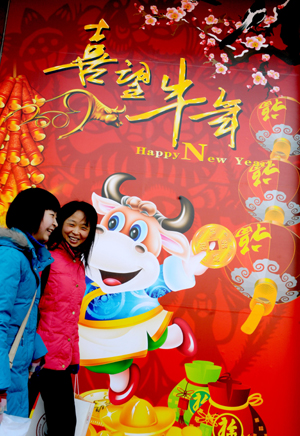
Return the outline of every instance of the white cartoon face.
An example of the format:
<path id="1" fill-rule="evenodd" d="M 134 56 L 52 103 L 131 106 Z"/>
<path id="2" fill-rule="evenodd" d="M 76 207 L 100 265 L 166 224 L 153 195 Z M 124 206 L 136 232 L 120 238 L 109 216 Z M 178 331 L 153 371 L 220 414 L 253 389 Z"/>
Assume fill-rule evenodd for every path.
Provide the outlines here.
<path id="1" fill-rule="evenodd" d="M 109 230 L 101 224 L 98 228 L 94 246 L 92 252 L 87 273 L 90 278 L 99 285 L 103 292 L 108 293 L 115 293 L 127 291 L 134 291 L 144 289 L 155 282 L 159 274 L 159 264 L 156 256 L 147 249 L 146 245 L 116 230 Z M 131 232 L 133 236 L 137 234 L 138 230 L 138 224 Z"/>

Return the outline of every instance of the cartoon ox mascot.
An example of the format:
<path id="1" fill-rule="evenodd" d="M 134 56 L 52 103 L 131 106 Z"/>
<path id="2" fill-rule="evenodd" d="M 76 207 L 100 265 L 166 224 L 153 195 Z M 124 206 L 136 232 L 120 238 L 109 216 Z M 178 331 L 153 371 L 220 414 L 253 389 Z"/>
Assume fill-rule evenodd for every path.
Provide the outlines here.
<path id="1" fill-rule="evenodd" d="M 185 356 L 193 356 L 197 350 L 197 344 L 192 330 L 184 320 L 175 318 L 169 327 L 173 313 L 165 311 L 157 299 L 169 292 L 195 287 L 195 275 L 202 275 L 208 269 L 199 263 L 207 253 L 203 252 L 192 256 L 188 240 L 181 232 L 187 231 L 193 223 L 194 211 L 192 204 L 184 197 L 180 197 L 181 211 L 177 218 L 169 219 L 162 215 L 151 201 L 142 201 L 138 198 L 121 195 L 119 188 L 125 180 L 136 180 L 131 174 L 117 173 L 107 178 L 102 189 L 102 197 L 92 193 L 93 205 L 99 214 L 104 216 L 97 230 L 97 235 L 90 259 L 90 266 L 87 271 L 87 287 L 81 309 L 79 325 L 81 365 L 94 372 L 109 374 L 110 379 L 109 398 L 112 404 L 121 404 L 129 400 L 134 394 L 138 386 L 139 378 L 139 367 L 132 363 L 134 358 L 146 356 L 147 352 L 158 348 L 171 349 L 177 347 Z M 171 254 L 160 266 L 157 258 L 162 248 Z"/>

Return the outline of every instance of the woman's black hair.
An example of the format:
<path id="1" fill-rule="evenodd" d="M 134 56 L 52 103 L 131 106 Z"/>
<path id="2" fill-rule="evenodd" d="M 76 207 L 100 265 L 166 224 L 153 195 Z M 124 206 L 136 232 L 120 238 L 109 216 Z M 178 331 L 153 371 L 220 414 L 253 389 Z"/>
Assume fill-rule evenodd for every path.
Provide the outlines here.
<path id="1" fill-rule="evenodd" d="M 6 217 L 6 224 L 8 228 L 16 228 L 24 232 L 27 232 L 31 234 L 37 233 L 46 210 L 51 210 L 58 213 L 60 207 L 60 203 L 54 195 L 48 191 L 41 188 L 29 188 L 19 193 L 12 202 L 8 210 Z"/>
<path id="2" fill-rule="evenodd" d="M 90 230 L 87 238 L 78 248 L 79 253 L 83 255 L 86 268 L 88 265 L 88 258 L 94 242 L 96 230 L 97 220 L 98 216 L 96 211 L 92 205 L 83 201 L 73 201 L 64 205 L 60 210 L 57 218 L 58 226 L 52 233 L 47 244 L 47 246 L 50 250 L 54 250 L 63 240 L 62 232 L 62 228 L 65 221 L 77 211 L 81 211 L 84 213 L 86 220 L 86 224 L 90 226 Z"/>

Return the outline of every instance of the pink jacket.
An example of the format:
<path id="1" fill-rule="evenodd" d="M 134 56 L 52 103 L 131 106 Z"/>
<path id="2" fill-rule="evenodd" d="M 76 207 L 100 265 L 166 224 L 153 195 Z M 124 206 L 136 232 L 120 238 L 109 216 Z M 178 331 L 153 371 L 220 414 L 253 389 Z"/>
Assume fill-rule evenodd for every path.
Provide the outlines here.
<path id="1" fill-rule="evenodd" d="M 61 244 L 58 248 L 50 252 L 55 261 L 51 265 L 49 276 L 39 307 L 41 316 L 37 330 L 46 345 L 48 352 L 45 357 L 45 368 L 57 370 L 65 370 L 69 365 L 78 364 L 80 360 L 79 353 L 79 348 L 78 323 L 81 303 L 86 288 L 84 267 L 81 261 L 75 257 L 70 248 L 65 244 Z"/>

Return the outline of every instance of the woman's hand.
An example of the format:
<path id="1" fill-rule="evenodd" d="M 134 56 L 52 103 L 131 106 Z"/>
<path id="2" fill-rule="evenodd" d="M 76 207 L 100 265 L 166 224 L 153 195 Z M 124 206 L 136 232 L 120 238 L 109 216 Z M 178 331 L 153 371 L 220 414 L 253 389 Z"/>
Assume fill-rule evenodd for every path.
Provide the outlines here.
<path id="1" fill-rule="evenodd" d="M 32 375 L 36 370 L 36 368 L 40 365 L 41 361 L 41 359 L 37 359 L 33 361 L 32 360 L 31 368 L 30 366 L 29 373 L 29 379 L 31 379 Z"/>
<path id="2" fill-rule="evenodd" d="M 69 367 L 70 373 L 75 375 L 78 374 L 80 366 L 78 365 L 80 364 L 73 364 L 75 365 L 70 365 Z"/>

